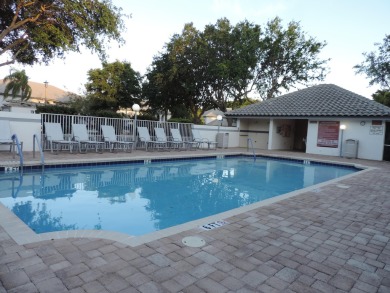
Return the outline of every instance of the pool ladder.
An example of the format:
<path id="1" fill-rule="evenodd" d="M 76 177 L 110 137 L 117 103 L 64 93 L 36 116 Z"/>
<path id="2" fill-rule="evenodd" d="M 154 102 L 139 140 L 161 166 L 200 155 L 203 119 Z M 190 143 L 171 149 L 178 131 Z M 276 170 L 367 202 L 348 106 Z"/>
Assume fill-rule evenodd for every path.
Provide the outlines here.
<path id="1" fill-rule="evenodd" d="M 247 141 L 247 151 L 249 151 L 249 146 L 251 146 L 251 148 L 253 155 L 254 161 L 256 161 L 256 157 L 254 149 L 253 141 L 252 138 L 248 138 Z"/>
<path id="2" fill-rule="evenodd" d="M 44 155 L 42 146 L 40 138 L 39 138 L 40 136 L 36 134 L 34 134 L 33 137 L 33 158 L 35 158 L 36 143 L 38 146 L 38 147 L 40 154 L 40 159 L 42 167 L 42 170 L 44 170 Z"/>

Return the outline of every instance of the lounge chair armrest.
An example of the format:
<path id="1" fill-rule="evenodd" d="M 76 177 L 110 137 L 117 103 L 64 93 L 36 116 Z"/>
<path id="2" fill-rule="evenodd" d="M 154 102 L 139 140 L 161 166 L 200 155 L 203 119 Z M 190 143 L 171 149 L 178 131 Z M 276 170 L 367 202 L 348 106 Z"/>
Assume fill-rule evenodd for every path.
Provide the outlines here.
<path id="1" fill-rule="evenodd" d="M 160 142 L 164 142 L 166 141 L 161 138 L 158 138 L 158 136 L 155 140 L 155 141 Z"/>
<path id="2" fill-rule="evenodd" d="M 110 142 L 114 142 L 110 139 L 110 137 L 105 136 L 103 137 L 104 141 Z"/>
<path id="3" fill-rule="evenodd" d="M 198 142 L 202 142 L 200 143 L 206 142 L 206 143 L 210 141 L 206 138 L 201 138 L 199 139 L 195 139 L 192 141 Z"/>

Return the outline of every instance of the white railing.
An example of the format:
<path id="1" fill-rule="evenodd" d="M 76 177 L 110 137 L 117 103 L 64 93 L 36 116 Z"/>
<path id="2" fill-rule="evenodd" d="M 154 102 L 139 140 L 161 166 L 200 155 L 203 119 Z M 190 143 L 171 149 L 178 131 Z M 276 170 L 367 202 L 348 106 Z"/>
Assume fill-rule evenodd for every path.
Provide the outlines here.
<path id="1" fill-rule="evenodd" d="M 24 159 L 22 149 L 22 147 L 17 135 L 15 134 L 13 134 L 12 137 L 13 143 L 17 148 L 19 157 L 20 169 L 19 169 L 22 174 L 23 172 L 23 167 Z"/>
<path id="2" fill-rule="evenodd" d="M 256 161 L 256 157 L 254 147 L 252 138 L 247 138 L 247 151 L 249 151 L 249 147 L 251 146 L 251 148 L 253 155 L 254 161 Z"/>
<path id="3" fill-rule="evenodd" d="M 43 137 L 40 135 L 34 134 L 33 137 L 33 158 L 35 158 L 35 154 L 36 144 L 38 145 L 38 150 L 39 148 L 41 163 L 43 169 L 44 167 L 44 155 L 41 141 L 40 137 Z"/>
<path id="4" fill-rule="evenodd" d="M 133 141 L 133 137 L 137 141 L 137 132 L 133 132 L 137 129 L 134 127 L 135 119 L 121 118 L 112 118 L 89 116 L 54 114 L 45 113 L 41 114 L 42 134 L 44 140 L 42 143 L 44 150 L 49 150 L 50 147 L 45 138 L 44 124 L 45 122 L 56 123 L 60 123 L 66 140 L 67 139 L 72 140 L 72 124 L 86 124 L 91 140 L 103 141 L 101 129 L 100 125 L 110 125 L 114 126 L 116 134 L 120 140 L 127 141 Z M 171 136 L 170 128 L 180 129 L 183 140 L 192 140 L 192 135 L 191 130 L 192 124 L 190 123 L 164 122 L 143 120 L 137 119 L 136 122 L 137 126 L 147 127 L 151 136 L 154 136 L 154 128 L 159 127 L 164 128 L 167 137 Z"/>

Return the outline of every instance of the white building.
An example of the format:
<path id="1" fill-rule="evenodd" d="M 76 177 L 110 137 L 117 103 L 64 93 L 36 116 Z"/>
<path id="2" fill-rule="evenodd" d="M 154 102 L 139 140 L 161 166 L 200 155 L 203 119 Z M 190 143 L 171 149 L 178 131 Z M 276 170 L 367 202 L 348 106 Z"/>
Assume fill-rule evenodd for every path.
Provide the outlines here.
<path id="1" fill-rule="evenodd" d="M 0 111 L 15 112 L 34 113 L 36 108 L 35 105 L 38 104 L 54 104 L 60 102 L 69 102 L 69 92 L 63 90 L 57 87 L 48 84 L 29 81 L 28 83 L 32 89 L 32 93 L 30 99 L 26 101 L 21 102 L 20 99 L 16 98 L 13 101 L 10 96 L 4 99 L 4 92 L 6 84 L 4 80 L 0 79 Z"/>
<path id="2" fill-rule="evenodd" d="M 205 125 L 216 126 L 228 126 L 228 125 L 225 115 L 224 116 L 225 113 L 217 109 L 210 109 L 212 110 L 205 111 L 203 115 L 204 123 Z M 221 115 L 223 119 L 222 121 L 218 121 L 217 119 L 218 115 Z M 229 108 L 228 111 L 231 111 L 231 108 Z"/>
<path id="3" fill-rule="evenodd" d="M 254 148 L 273 150 L 292 150 L 305 152 L 311 154 L 352 157 L 374 160 L 390 160 L 390 108 L 376 102 L 332 84 L 323 84 L 294 92 L 225 113 L 228 118 L 236 118 L 239 129 L 240 147 L 246 147 L 249 139 L 253 142 Z"/>

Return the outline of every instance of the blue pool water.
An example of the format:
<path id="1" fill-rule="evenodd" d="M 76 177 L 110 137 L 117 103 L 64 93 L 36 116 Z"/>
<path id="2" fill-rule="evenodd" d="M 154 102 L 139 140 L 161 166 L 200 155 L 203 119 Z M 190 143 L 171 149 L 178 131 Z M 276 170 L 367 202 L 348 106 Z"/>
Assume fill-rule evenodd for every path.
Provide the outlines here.
<path id="1" fill-rule="evenodd" d="M 23 175 L 22 181 L 9 175 L 0 176 L 0 201 L 31 228 L 38 233 L 77 229 L 98 229 L 122 232 L 132 235 L 141 235 L 257 202 L 269 198 L 349 174 L 358 171 L 353 168 L 314 164 L 308 165 L 287 161 L 260 159 L 255 160 L 245 157 L 174 161 L 147 164 L 117 165 L 53 169 Z"/>

